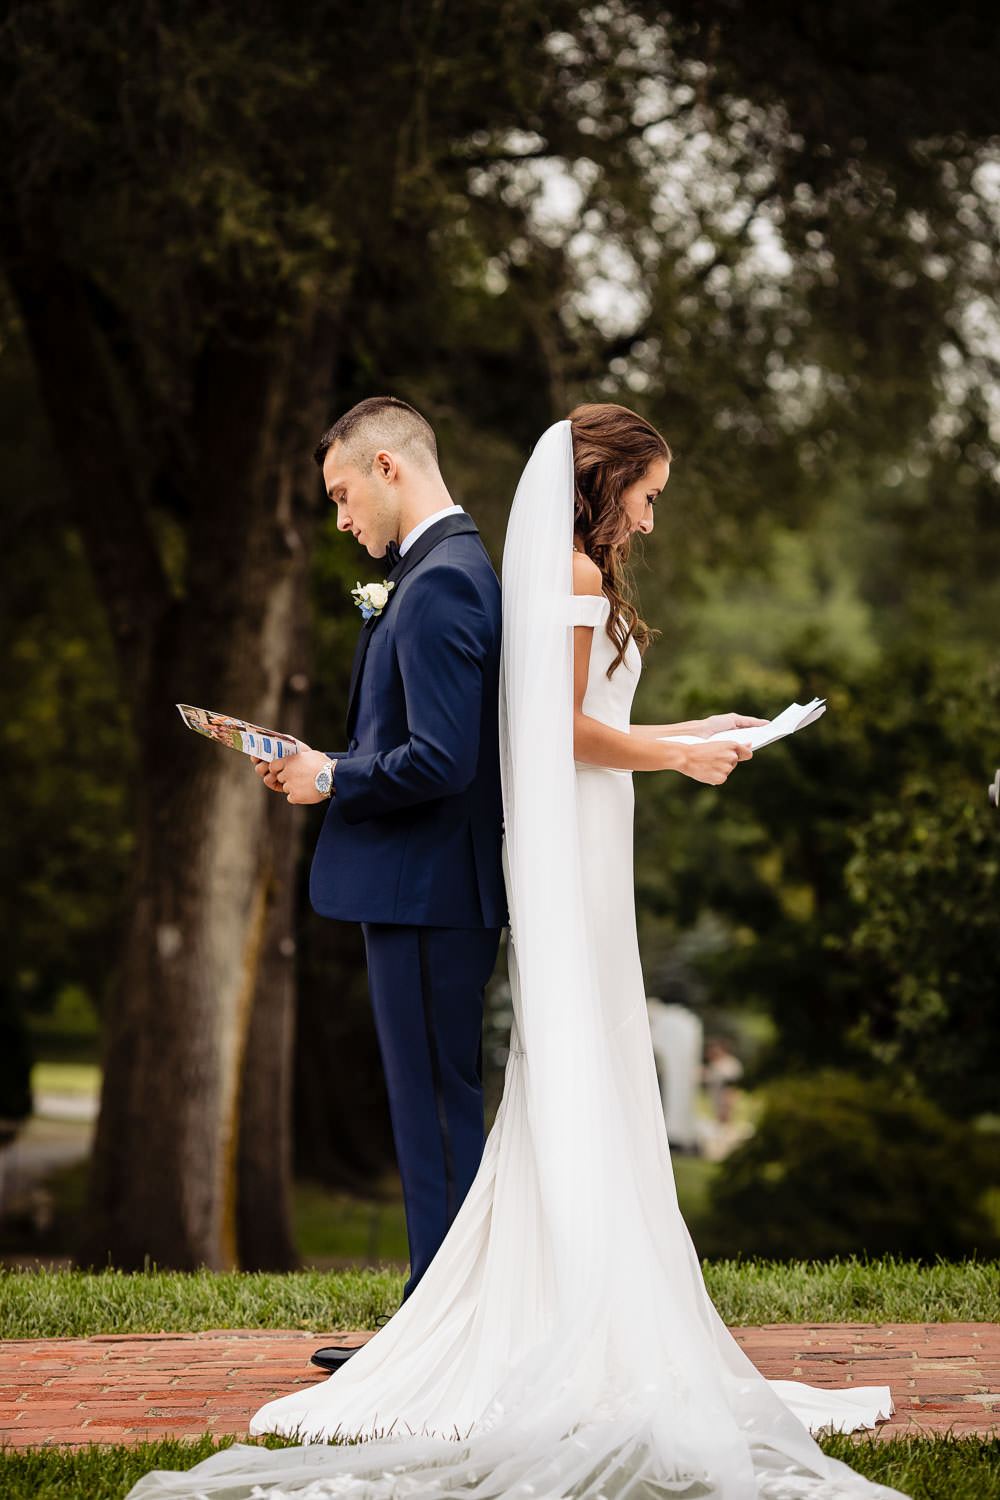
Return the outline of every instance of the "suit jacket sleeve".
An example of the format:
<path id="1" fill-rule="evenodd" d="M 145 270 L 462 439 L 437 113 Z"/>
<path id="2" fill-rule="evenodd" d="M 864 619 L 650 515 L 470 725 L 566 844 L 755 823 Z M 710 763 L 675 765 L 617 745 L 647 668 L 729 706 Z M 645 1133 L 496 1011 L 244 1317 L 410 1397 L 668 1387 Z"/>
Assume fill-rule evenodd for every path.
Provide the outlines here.
<path id="1" fill-rule="evenodd" d="M 451 567 L 429 568 L 412 579 L 395 622 L 395 646 L 405 699 L 409 739 L 390 750 L 367 755 L 352 754 L 338 762 L 335 773 L 336 800 L 340 814 L 350 824 L 464 790 L 474 778 L 478 763 L 484 668 L 489 652 L 495 649 L 491 624 L 475 585 L 462 569 Z"/>

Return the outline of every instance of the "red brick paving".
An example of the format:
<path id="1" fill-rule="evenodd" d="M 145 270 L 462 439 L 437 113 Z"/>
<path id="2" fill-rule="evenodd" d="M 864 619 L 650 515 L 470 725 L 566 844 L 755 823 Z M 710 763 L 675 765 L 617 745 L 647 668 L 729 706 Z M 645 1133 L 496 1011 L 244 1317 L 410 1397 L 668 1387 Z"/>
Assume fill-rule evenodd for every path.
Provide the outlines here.
<path id="1" fill-rule="evenodd" d="M 773 1379 L 798 1379 L 815 1386 L 889 1385 L 896 1410 L 894 1416 L 873 1430 L 878 1439 L 951 1432 L 958 1436 L 977 1434 L 1000 1437 L 1000 1323 L 953 1323 L 917 1324 L 833 1324 L 767 1325 L 757 1328 L 734 1328 L 732 1332 L 762 1374 Z"/>
<path id="2" fill-rule="evenodd" d="M 124 1335 L 0 1343 L 0 1442 L 17 1447 L 133 1442 L 162 1436 L 197 1437 L 204 1433 L 245 1435 L 249 1417 L 263 1402 L 323 1377 L 307 1362 L 318 1341 L 317 1334 L 299 1332 L 217 1331 L 197 1334 Z M 879 1438 L 945 1432 L 1000 1435 L 1000 1324 L 809 1324 L 735 1328 L 733 1333 L 764 1376 L 824 1385 L 890 1385 L 897 1414 L 877 1429 Z M 363 1342 L 367 1334 L 343 1335 L 344 1341 Z"/>

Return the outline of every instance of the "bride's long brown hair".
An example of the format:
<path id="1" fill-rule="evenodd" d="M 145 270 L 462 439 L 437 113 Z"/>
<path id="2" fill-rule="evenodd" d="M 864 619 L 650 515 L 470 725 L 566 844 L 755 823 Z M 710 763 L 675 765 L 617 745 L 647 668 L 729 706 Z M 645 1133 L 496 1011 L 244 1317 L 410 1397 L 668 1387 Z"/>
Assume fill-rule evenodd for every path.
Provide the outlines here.
<path id="1" fill-rule="evenodd" d="M 631 638 L 643 652 L 655 635 L 640 617 L 633 601 L 634 585 L 628 565 L 631 543 L 621 499 L 625 490 L 643 477 L 654 459 L 671 459 L 671 451 L 660 433 L 643 417 L 624 407 L 610 403 L 589 403 L 578 406 L 570 413 L 575 475 L 574 530 L 588 556 L 601 569 L 603 593 L 611 603 L 606 631 L 618 653 L 607 672 L 609 678 L 623 660 Z"/>

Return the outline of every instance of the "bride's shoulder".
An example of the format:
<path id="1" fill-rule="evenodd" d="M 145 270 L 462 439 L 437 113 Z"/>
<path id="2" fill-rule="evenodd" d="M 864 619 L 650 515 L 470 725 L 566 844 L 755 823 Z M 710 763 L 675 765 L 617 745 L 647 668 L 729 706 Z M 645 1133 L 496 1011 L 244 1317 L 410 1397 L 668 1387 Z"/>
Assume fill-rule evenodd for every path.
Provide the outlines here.
<path id="1" fill-rule="evenodd" d="M 574 550 L 573 563 L 573 598 L 570 604 L 570 619 L 573 625 L 592 629 L 602 623 L 609 603 L 603 592 L 603 579 L 599 568 L 589 557 Z"/>
<path id="2" fill-rule="evenodd" d="M 603 583 L 601 571 L 595 562 L 583 553 L 573 550 L 573 591 L 575 595 L 601 595 Z"/>

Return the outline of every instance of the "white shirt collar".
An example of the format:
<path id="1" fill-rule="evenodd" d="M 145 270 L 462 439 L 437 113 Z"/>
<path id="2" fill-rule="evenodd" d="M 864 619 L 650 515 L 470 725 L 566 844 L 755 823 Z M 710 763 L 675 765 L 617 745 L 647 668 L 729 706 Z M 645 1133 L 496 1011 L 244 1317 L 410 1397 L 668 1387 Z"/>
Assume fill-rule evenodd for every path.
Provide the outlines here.
<path id="1" fill-rule="evenodd" d="M 420 536 L 433 525 L 449 516 L 462 513 L 463 509 L 460 505 L 454 504 L 432 514 L 416 525 L 406 536 L 402 541 L 399 548 L 400 556 L 404 556 Z"/>

